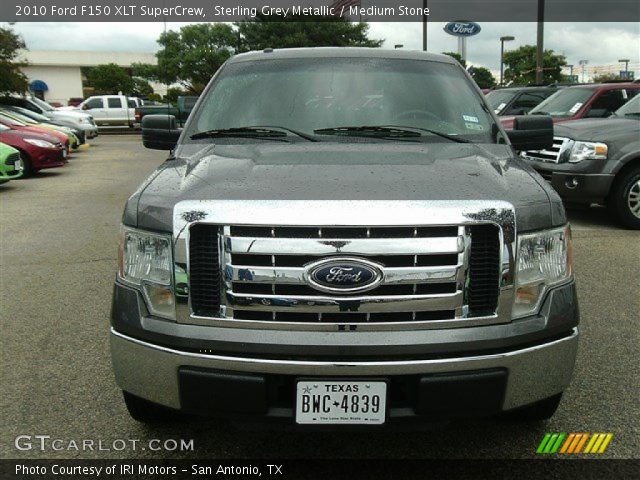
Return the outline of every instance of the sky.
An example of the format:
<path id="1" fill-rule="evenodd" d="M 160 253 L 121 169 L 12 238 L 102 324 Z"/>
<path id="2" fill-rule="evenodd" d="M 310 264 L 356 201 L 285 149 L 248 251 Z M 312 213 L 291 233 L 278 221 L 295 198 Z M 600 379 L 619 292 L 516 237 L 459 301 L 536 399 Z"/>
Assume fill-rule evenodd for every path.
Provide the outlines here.
<path id="1" fill-rule="evenodd" d="M 78 50 L 155 52 L 158 47 L 156 40 L 164 28 L 162 23 L 35 23 L 15 23 L 14 30 L 22 35 L 30 50 Z M 579 60 L 589 60 L 589 66 L 609 64 L 618 64 L 617 59 L 629 58 L 636 72 L 636 78 L 640 78 L 640 24 L 636 23 L 545 23 L 545 48 L 566 55 L 567 63 L 577 65 Z M 505 44 L 505 50 L 536 43 L 536 26 L 535 22 L 519 23 L 481 23 L 481 32 L 467 41 L 467 59 L 469 64 L 484 66 L 495 72 L 499 72 L 500 52 L 499 36 L 511 35 L 515 37 L 514 41 Z M 402 44 L 404 49 L 422 49 L 422 24 L 404 22 L 392 23 L 372 22 L 370 26 L 370 38 L 386 40 L 382 48 L 393 48 L 397 44 Z M 457 38 L 443 32 L 444 23 L 428 23 L 428 50 L 432 52 L 457 51 Z M 167 23 L 167 29 L 179 29 L 182 23 Z M 574 74 L 579 73 L 575 68 Z"/>

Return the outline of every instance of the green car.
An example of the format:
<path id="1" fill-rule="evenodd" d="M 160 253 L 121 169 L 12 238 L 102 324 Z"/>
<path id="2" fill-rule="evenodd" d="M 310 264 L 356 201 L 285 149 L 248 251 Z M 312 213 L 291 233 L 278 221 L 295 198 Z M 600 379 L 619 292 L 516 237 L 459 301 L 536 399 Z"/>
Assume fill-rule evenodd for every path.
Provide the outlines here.
<path id="1" fill-rule="evenodd" d="M 9 180 L 16 179 L 22 176 L 22 165 L 19 151 L 12 147 L 3 143 L 0 143 L 0 183 L 8 182 Z"/>

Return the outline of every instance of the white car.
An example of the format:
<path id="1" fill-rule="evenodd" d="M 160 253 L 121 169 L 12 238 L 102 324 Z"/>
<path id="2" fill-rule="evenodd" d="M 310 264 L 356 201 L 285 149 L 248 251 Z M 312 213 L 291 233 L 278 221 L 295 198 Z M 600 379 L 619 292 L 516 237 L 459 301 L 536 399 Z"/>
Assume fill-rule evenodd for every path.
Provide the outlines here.
<path id="1" fill-rule="evenodd" d="M 0 98 L 0 105 L 6 105 L 25 108 L 34 112 L 45 116 L 51 120 L 63 122 L 69 126 L 82 129 L 85 133 L 87 139 L 95 138 L 98 134 L 98 130 L 93 118 L 90 114 L 79 111 L 69 110 L 60 110 L 56 109 L 43 100 L 33 96 L 7 96 Z"/>
<path id="2" fill-rule="evenodd" d="M 117 126 L 121 125 L 133 127 L 135 122 L 135 108 L 143 105 L 143 101 L 136 97 L 130 97 L 122 95 L 103 95 L 99 96 L 91 96 L 85 100 L 76 108 L 91 114 L 98 126 Z"/>

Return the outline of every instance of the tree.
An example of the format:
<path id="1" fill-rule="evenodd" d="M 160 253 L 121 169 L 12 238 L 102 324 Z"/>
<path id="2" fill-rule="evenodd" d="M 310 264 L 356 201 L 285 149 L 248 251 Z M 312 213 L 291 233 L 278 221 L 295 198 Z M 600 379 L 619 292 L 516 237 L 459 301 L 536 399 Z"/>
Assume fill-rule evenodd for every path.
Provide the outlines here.
<path id="1" fill-rule="evenodd" d="M 95 94 L 114 94 L 121 92 L 124 94 L 131 94 L 134 89 L 135 83 L 131 76 L 121 67 L 114 63 L 110 63 L 91 67 L 86 70 L 87 84 L 94 88 Z"/>
<path id="2" fill-rule="evenodd" d="M 535 84 L 536 70 L 536 45 L 524 45 L 517 49 L 508 51 L 504 53 L 503 62 L 505 66 L 504 77 L 507 84 L 514 85 L 529 85 Z M 561 81 L 563 77 L 561 71 L 562 67 L 566 64 L 566 58 L 562 55 L 555 54 L 552 50 L 545 50 L 543 57 L 543 83 L 548 84 Z"/>
<path id="3" fill-rule="evenodd" d="M 471 76 L 477 84 L 481 89 L 491 88 L 496 86 L 496 81 L 493 75 L 490 70 L 484 67 L 479 67 L 471 66 L 467 70 Z"/>
<path id="4" fill-rule="evenodd" d="M 180 96 L 184 96 L 187 92 L 186 92 L 180 88 L 176 87 L 171 87 L 167 89 L 167 92 L 164 98 L 164 100 L 170 103 L 174 104 L 177 102 L 177 98 Z"/>
<path id="5" fill-rule="evenodd" d="M 462 59 L 461 55 L 457 53 L 453 52 L 442 52 L 442 54 L 449 56 L 453 58 L 459 62 L 465 69 L 466 67 L 466 61 Z"/>
<path id="6" fill-rule="evenodd" d="M 610 73 L 602 73 L 604 74 L 595 75 L 593 78 L 593 82 L 596 83 L 601 83 L 609 81 L 617 80 L 621 80 L 621 78 L 618 74 Z"/>
<path id="7" fill-rule="evenodd" d="M 230 25 L 221 23 L 213 24 L 205 23 L 183 26 L 178 32 L 170 30 L 162 33 L 158 39 L 161 49 L 156 53 L 157 65 L 137 64 L 133 66 L 135 75 L 167 84 L 179 83 L 182 87 L 192 93 L 199 94 L 217 70 L 232 54 L 238 42 L 237 35 Z"/>
<path id="8" fill-rule="evenodd" d="M 25 44 L 21 37 L 16 34 L 9 28 L 0 28 L 0 94 L 17 93 L 22 93 L 26 91 L 28 86 L 28 81 L 26 76 L 21 72 L 20 67 L 26 64 L 16 61 L 20 50 L 25 48 Z"/>
<path id="9" fill-rule="evenodd" d="M 137 77 L 133 77 L 133 87 L 130 93 L 135 96 L 144 97 L 148 97 L 154 93 L 152 86 L 145 80 L 141 78 Z"/>
<path id="10" fill-rule="evenodd" d="M 368 23 L 352 23 L 342 17 L 318 16 L 290 16 L 285 19 L 281 17 L 267 16 L 258 14 L 253 21 L 235 23 L 240 39 L 239 51 L 262 50 L 266 48 L 288 48 L 333 46 L 380 47 L 384 40 L 373 40 L 368 38 Z"/>

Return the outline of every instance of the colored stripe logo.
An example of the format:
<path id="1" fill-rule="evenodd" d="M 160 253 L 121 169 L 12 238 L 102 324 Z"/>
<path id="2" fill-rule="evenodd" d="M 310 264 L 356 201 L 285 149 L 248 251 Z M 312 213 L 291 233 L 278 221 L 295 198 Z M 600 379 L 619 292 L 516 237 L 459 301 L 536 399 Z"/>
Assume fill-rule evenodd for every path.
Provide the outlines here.
<path id="1" fill-rule="evenodd" d="M 600 454 L 604 453 L 613 436 L 613 433 L 568 433 L 570 434 L 560 433 L 546 433 L 535 452 L 539 454 L 577 454 L 581 453 L 588 454 Z"/>

